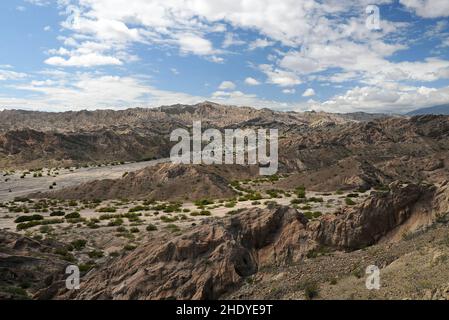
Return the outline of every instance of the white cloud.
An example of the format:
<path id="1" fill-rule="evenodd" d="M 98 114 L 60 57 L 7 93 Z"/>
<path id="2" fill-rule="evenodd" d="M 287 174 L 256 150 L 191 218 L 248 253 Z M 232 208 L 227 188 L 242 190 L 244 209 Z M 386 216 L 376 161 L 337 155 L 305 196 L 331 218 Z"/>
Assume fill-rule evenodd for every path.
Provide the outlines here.
<path id="1" fill-rule="evenodd" d="M 259 66 L 260 70 L 266 74 L 268 78 L 268 83 L 274 84 L 278 85 L 282 87 L 289 87 L 297 85 L 302 83 L 298 76 L 293 72 L 288 71 L 274 68 L 270 65 L 264 64 Z"/>
<path id="2" fill-rule="evenodd" d="M 267 39 L 257 39 L 249 44 L 249 48 L 250 50 L 254 50 L 260 48 L 265 48 L 274 45 L 274 42 Z"/>
<path id="3" fill-rule="evenodd" d="M 180 47 L 180 50 L 185 53 L 191 53 L 199 55 L 211 55 L 217 52 L 213 47 L 212 42 L 197 35 L 192 33 L 188 34 L 182 34 L 178 35 L 177 41 Z"/>
<path id="4" fill-rule="evenodd" d="M 256 86 L 261 84 L 260 83 L 257 79 L 250 77 L 249 77 L 245 79 L 245 84 L 252 86 Z"/>
<path id="5" fill-rule="evenodd" d="M 34 5 L 41 6 L 46 6 L 52 3 L 51 2 L 50 0 L 26 0 L 24 1 Z"/>
<path id="6" fill-rule="evenodd" d="M 234 33 L 226 33 L 225 36 L 222 46 L 224 48 L 228 48 L 232 46 L 240 46 L 246 43 L 245 42 L 245 41 L 240 40 Z"/>
<path id="7" fill-rule="evenodd" d="M 178 75 L 181 73 L 175 68 L 171 68 L 170 70 L 174 75 Z"/>
<path id="8" fill-rule="evenodd" d="M 99 54 L 93 53 L 89 53 L 84 55 L 72 56 L 70 58 L 66 59 L 62 57 L 57 56 L 49 58 L 45 61 L 46 64 L 55 66 L 68 67 L 90 67 L 94 66 L 115 65 L 122 65 L 123 63 L 118 59 L 114 57 L 108 56 L 104 56 Z"/>
<path id="9" fill-rule="evenodd" d="M 51 26 L 48 25 L 44 27 L 43 30 L 47 32 L 50 31 L 51 31 Z"/>
<path id="10" fill-rule="evenodd" d="M 449 100 L 449 87 L 437 88 L 397 86 L 390 88 L 385 88 L 372 86 L 358 87 L 353 88 L 322 103 L 318 102 L 308 103 L 307 107 L 303 106 L 301 107 L 312 109 L 319 111 L 334 112 L 352 112 L 356 111 L 375 112 L 398 113 L 408 112 L 418 108 L 438 105 L 447 103 Z"/>
<path id="11" fill-rule="evenodd" d="M 426 18 L 449 17 L 449 2 L 446 0 L 400 0 L 399 2 L 403 5 L 412 10 L 419 16 Z"/>
<path id="12" fill-rule="evenodd" d="M 304 92 L 302 96 L 305 97 L 310 97 L 315 96 L 315 92 L 314 89 L 310 88 L 308 89 Z"/>
<path id="13" fill-rule="evenodd" d="M 0 69 L 0 81 L 11 80 L 17 80 L 22 79 L 27 77 L 28 76 L 24 73 L 17 72 L 10 70 L 9 70 Z M 2 66 L 4 67 L 8 67 L 9 66 Z M 11 68 L 7 68 L 9 69 Z"/>
<path id="14" fill-rule="evenodd" d="M 282 92 L 285 94 L 295 94 L 296 92 L 296 90 L 294 89 L 284 89 Z"/>
<path id="15" fill-rule="evenodd" d="M 230 81 L 223 81 L 218 88 L 220 90 L 234 90 L 236 87 L 235 83 L 234 83 Z"/>

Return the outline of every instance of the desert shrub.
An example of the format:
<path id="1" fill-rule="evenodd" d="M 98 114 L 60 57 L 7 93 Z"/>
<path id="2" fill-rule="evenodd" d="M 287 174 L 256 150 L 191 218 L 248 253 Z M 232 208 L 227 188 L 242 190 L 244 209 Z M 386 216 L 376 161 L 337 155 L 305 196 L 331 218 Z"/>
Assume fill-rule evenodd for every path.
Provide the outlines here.
<path id="1" fill-rule="evenodd" d="M 131 233 L 139 233 L 140 232 L 139 228 L 135 227 L 132 227 L 130 230 Z"/>
<path id="2" fill-rule="evenodd" d="M 299 187 L 295 190 L 295 191 L 297 198 L 304 199 L 306 198 L 306 191 L 305 187 L 301 187 L 303 186 Z"/>
<path id="3" fill-rule="evenodd" d="M 214 201 L 213 201 L 206 199 L 201 199 L 203 200 L 198 200 L 193 203 L 197 206 L 204 206 L 214 204 Z"/>
<path id="4" fill-rule="evenodd" d="M 161 219 L 160 220 L 166 223 L 170 223 L 178 221 L 180 219 L 177 217 L 173 217 L 163 216 L 159 218 Z"/>
<path id="5" fill-rule="evenodd" d="M 304 287 L 304 293 L 307 300 L 311 300 L 317 297 L 318 297 L 319 293 L 318 285 L 314 282 L 309 282 L 311 283 L 306 283 Z"/>
<path id="6" fill-rule="evenodd" d="M 226 209 L 227 208 L 234 208 L 236 206 L 236 202 L 234 201 L 232 201 L 225 204 Z"/>
<path id="7" fill-rule="evenodd" d="M 172 233 L 179 232 L 180 230 L 180 229 L 177 225 L 173 224 L 170 224 L 166 226 L 166 229 L 170 230 Z"/>
<path id="8" fill-rule="evenodd" d="M 116 217 L 115 215 L 107 214 L 103 214 L 105 215 L 100 215 L 99 219 L 102 220 L 108 220 L 112 219 Z"/>
<path id="9" fill-rule="evenodd" d="M 119 226 L 123 225 L 124 222 L 122 218 L 117 218 L 113 220 L 108 223 L 108 226 Z"/>
<path id="10" fill-rule="evenodd" d="M 314 218 L 318 218 L 322 216 L 322 213 L 319 211 L 315 211 L 314 213 L 313 211 L 313 216 Z"/>
<path id="11" fill-rule="evenodd" d="M 357 193 L 351 193 L 346 196 L 349 198 L 358 198 L 359 196 L 359 194 Z"/>
<path id="12" fill-rule="evenodd" d="M 64 218 L 69 219 L 76 219 L 81 218 L 81 216 L 79 212 L 73 212 L 64 216 L 66 217 Z"/>
<path id="13" fill-rule="evenodd" d="M 74 207 L 78 205 L 77 201 L 75 200 L 70 200 L 68 204 L 70 207 Z"/>
<path id="14" fill-rule="evenodd" d="M 17 218 L 16 218 L 14 222 L 17 223 L 27 222 L 36 221 L 40 221 L 44 219 L 45 218 L 41 215 L 33 215 L 29 216 L 20 216 Z"/>
<path id="15" fill-rule="evenodd" d="M 151 209 L 147 206 L 136 206 L 128 210 L 128 212 L 133 213 L 143 211 L 148 211 Z"/>
<path id="16" fill-rule="evenodd" d="M 50 216 L 64 216 L 65 214 L 65 212 L 63 211 L 54 211 L 50 213 Z"/>
<path id="17" fill-rule="evenodd" d="M 93 263 L 94 264 L 88 263 L 84 264 L 80 264 L 79 266 L 79 269 L 81 273 L 86 273 L 95 267 L 95 264 Z"/>
<path id="18" fill-rule="evenodd" d="M 151 224 L 149 224 L 146 228 L 147 231 L 156 231 L 157 229 L 157 227 L 155 225 Z"/>
<path id="19" fill-rule="evenodd" d="M 117 210 L 117 208 L 113 207 L 104 207 L 97 209 L 96 212 L 103 213 L 115 213 Z"/>
<path id="20" fill-rule="evenodd" d="M 128 251 L 132 251 L 136 249 L 137 247 L 137 246 L 130 244 L 128 244 L 124 246 L 124 250 Z"/>
<path id="21" fill-rule="evenodd" d="M 79 251 L 86 247 L 87 241 L 83 239 L 79 239 L 74 241 L 73 241 L 70 243 L 73 248 L 78 251 Z"/>
<path id="22" fill-rule="evenodd" d="M 102 251 L 98 250 L 94 250 L 89 252 L 88 251 L 88 256 L 92 259 L 98 259 L 103 257 L 104 255 Z"/>
<path id="23" fill-rule="evenodd" d="M 351 206 L 355 205 L 356 203 L 350 198 L 346 198 L 345 201 L 346 205 Z"/>

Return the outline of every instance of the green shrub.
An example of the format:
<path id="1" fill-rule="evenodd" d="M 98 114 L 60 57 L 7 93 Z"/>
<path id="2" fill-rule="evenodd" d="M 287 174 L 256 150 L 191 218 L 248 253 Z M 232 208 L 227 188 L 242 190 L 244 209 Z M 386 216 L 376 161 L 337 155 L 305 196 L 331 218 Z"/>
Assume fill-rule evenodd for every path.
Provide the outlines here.
<path id="1" fill-rule="evenodd" d="M 119 226 L 123 225 L 124 222 L 122 218 L 117 218 L 113 220 L 108 223 L 108 226 Z"/>
<path id="2" fill-rule="evenodd" d="M 93 250 L 88 253 L 88 256 L 92 259 L 98 259 L 103 257 L 104 255 L 102 251 L 98 250 Z"/>
<path id="3" fill-rule="evenodd" d="M 96 212 L 103 213 L 115 213 L 117 210 L 117 208 L 113 207 L 104 207 L 97 209 Z"/>
<path id="4" fill-rule="evenodd" d="M 86 247 L 87 241 L 83 239 L 79 239 L 71 242 L 71 246 L 76 250 L 79 251 Z"/>
<path id="5" fill-rule="evenodd" d="M 66 217 L 64 218 L 69 219 L 76 219 L 81 218 L 81 216 L 79 212 L 73 212 L 64 216 Z"/>
<path id="6" fill-rule="evenodd" d="M 346 205 L 351 206 L 355 205 L 356 203 L 350 198 L 346 198 L 345 201 Z"/>
<path id="7" fill-rule="evenodd" d="M 146 228 L 147 231 L 156 231 L 158 229 L 155 225 L 151 224 L 149 224 Z"/>
<path id="8" fill-rule="evenodd" d="M 40 221 L 44 219 L 45 218 L 41 215 L 33 215 L 29 216 L 20 216 L 17 218 L 16 218 L 14 222 L 17 223 L 27 222 L 34 221 Z"/>
<path id="9" fill-rule="evenodd" d="M 54 211 L 50 213 L 50 216 L 64 216 L 65 214 L 65 212 L 63 211 Z"/>
<path id="10" fill-rule="evenodd" d="M 319 290 L 317 284 L 314 282 L 309 282 L 311 283 L 306 283 L 304 287 L 304 293 L 307 300 L 311 300 L 319 296 Z"/>

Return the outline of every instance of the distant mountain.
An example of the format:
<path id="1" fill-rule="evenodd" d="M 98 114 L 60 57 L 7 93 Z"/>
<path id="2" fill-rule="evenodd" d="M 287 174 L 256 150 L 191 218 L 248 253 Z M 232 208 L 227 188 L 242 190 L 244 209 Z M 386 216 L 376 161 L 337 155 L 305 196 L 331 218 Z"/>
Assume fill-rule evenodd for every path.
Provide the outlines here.
<path id="1" fill-rule="evenodd" d="M 418 109 L 406 114 L 410 116 L 421 115 L 433 114 L 434 115 L 449 115 L 449 104 L 445 104 L 443 105 L 435 106 L 426 108 Z"/>

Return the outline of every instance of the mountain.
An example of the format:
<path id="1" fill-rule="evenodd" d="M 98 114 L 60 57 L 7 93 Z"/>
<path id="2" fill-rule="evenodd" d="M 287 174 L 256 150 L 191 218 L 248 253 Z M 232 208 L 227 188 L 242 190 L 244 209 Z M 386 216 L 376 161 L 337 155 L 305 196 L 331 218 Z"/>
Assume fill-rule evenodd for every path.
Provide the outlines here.
<path id="1" fill-rule="evenodd" d="M 426 108 L 418 109 L 411 112 L 406 115 L 412 116 L 419 115 L 429 115 L 427 114 L 436 115 L 449 115 L 449 104 L 445 104 L 443 105 L 435 106 Z"/>

